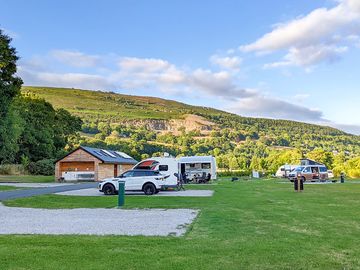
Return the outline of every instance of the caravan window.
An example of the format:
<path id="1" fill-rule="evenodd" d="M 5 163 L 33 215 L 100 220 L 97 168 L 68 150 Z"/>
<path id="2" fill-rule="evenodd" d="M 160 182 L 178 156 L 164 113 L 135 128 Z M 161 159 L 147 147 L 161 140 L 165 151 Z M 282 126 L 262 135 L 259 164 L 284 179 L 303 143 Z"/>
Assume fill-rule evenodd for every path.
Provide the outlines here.
<path id="1" fill-rule="evenodd" d="M 168 171 L 168 165 L 159 165 L 159 171 Z"/>
<path id="2" fill-rule="evenodd" d="M 210 169 L 211 167 L 211 163 L 202 163 L 202 169 Z"/>

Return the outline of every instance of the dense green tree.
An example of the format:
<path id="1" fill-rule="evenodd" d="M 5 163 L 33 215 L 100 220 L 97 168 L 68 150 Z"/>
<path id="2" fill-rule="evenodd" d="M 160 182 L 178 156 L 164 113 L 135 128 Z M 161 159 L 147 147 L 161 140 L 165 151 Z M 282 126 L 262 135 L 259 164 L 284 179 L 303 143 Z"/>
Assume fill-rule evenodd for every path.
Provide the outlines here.
<path id="1" fill-rule="evenodd" d="M 12 162 L 18 147 L 16 143 L 20 132 L 21 122 L 20 124 L 16 113 L 11 110 L 11 104 L 14 98 L 20 93 L 20 89 L 23 81 L 18 77 L 15 74 L 17 70 L 16 63 L 18 59 L 15 48 L 11 47 L 11 39 L 3 33 L 0 28 L 0 163 L 8 162 Z"/>
<path id="2" fill-rule="evenodd" d="M 9 110 L 10 105 L 12 101 L 20 92 L 22 81 L 19 77 L 15 76 L 17 70 L 16 63 L 18 59 L 15 48 L 10 46 L 11 39 L 3 33 L 0 28 L 0 92 L 0 119 L 3 119 L 7 114 Z"/>
<path id="3" fill-rule="evenodd" d="M 14 103 L 16 110 L 23 122 L 25 127 L 22 132 L 18 141 L 19 149 L 17 153 L 17 160 L 19 161 L 22 156 L 27 156 L 32 161 L 37 161 L 43 159 L 49 159 L 58 157 L 62 152 L 68 141 L 68 138 L 81 129 L 82 121 L 77 117 L 71 115 L 70 113 L 63 109 L 55 110 L 52 105 L 44 100 L 31 97 L 18 97 Z"/>

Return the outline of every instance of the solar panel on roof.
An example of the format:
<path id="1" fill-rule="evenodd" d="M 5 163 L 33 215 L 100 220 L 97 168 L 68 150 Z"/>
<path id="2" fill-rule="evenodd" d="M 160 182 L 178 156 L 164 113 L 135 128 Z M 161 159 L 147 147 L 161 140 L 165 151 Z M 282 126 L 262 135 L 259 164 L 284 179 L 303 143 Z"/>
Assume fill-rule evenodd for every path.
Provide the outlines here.
<path id="1" fill-rule="evenodd" d="M 116 156 L 110 152 L 106 150 L 102 150 L 104 149 L 100 150 L 105 153 L 109 156 L 115 158 L 116 158 Z"/>
<path id="2" fill-rule="evenodd" d="M 133 158 L 128 155 L 122 152 L 116 151 L 117 154 L 122 157 L 127 159 L 131 159 Z"/>
<path id="3" fill-rule="evenodd" d="M 104 155 L 100 152 L 96 151 L 93 152 L 99 155 L 99 156 L 103 156 Z"/>

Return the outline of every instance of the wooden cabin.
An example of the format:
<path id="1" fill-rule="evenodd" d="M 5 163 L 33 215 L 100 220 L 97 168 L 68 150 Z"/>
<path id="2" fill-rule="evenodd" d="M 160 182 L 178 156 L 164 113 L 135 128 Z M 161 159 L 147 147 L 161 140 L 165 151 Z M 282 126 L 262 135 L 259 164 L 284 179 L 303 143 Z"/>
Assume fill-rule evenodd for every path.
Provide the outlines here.
<path id="1" fill-rule="evenodd" d="M 79 181 L 83 180 L 92 181 L 100 181 L 106 178 L 119 176 L 123 172 L 132 168 L 137 162 L 137 161 L 128 155 L 122 152 L 88 147 L 81 146 L 55 162 L 55 181 L 63 180 L 68 181 Z"/>

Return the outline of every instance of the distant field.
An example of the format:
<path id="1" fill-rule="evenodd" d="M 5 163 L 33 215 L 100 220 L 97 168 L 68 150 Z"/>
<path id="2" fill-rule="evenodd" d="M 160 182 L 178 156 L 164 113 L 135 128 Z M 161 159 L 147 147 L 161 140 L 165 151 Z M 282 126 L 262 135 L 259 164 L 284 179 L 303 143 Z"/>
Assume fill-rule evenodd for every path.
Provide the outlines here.
<path id="1" fill-rule="evenodd" d="M 32 175 L 0 175 L 0 182 L 14 182 L 33 183 L 41 183 L 54 182 L 54 176 L 50 176 Z"/>
<path id="2" fill-rule="evenodd" d="M 144 237 L 108 236 L 104 237 L 80 236 L 0 236 L 0 264 L 3 269 L 111 269 L 115 267 L 125 269 L 284 269 L 359 269 L 360 231 L 360 184 L 350 183 L 340 184 L 306 185 L 303 193 L 295 193 L 291 184 L 272 180 L 241 181 L 233 182 L 222 180 L 217 185 L 199 186 L 197 188 L 215 189 L 215 196 L 206 198 L 126 196 L 125 204 L 127 208 L 192 208 L 201 209 L 201 213 L 186 235 L 180 238 L 168 237 Z M 6 205 L 15 206 L 57 208 L 92 207 L 115 207 L 117 197 L 92 197 L 88 198 L 51 195 L 7 201 Z"/>

